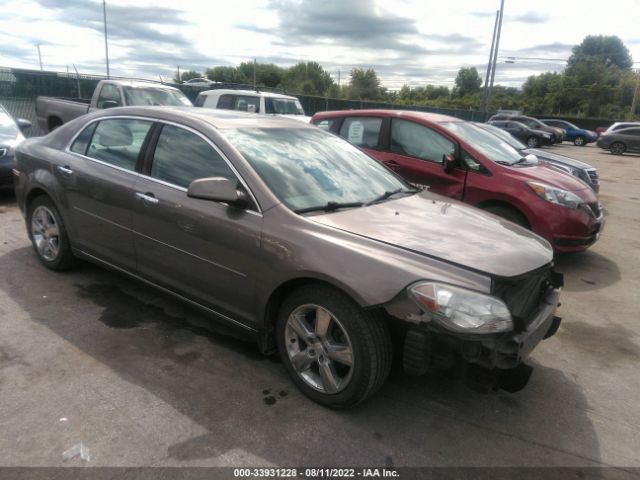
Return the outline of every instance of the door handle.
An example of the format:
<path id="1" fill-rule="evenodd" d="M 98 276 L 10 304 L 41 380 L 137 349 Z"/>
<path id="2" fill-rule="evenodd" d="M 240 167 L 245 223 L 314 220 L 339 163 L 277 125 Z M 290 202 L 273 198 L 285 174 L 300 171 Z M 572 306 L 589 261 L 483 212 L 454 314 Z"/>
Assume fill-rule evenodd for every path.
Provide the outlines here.
<path id="1" fill-rule="evenodd" d="M 64 175 L 69 176 L 73 174 L 73 170 L 67 166 L 57 166 L 56 168 L 58 171 Z"/>
<path id="2" fill-rule="evenodd" d="M 135 195 L 137 199 L 141 200 L 147 205 L 155 205 L 159 203 L 159 201 L 152 193 L 148 193 L 136 192 Z"/>

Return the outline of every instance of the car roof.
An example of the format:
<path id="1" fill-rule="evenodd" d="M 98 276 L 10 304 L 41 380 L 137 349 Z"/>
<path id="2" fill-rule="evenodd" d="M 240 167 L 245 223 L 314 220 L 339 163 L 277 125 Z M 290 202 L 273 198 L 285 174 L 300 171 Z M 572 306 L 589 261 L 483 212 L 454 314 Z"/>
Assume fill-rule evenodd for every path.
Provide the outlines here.
<path id="1" fill-rule="evenodd" d="M 255 90 L 224 89 L 213 89 L 211 90 L 207 90 L 200 92 L 199 96 L 200 95 L 229 94 L 245 95 L 249 95 L 263 97 L 269 96 L 270 97 L 289 99 L 296 99 L 298 98 L 293 96 L 271 92 L 266 92 Z"/>
<path id="2" fill-rule="evenodd" d="M 309 128 L 313 129 L 317 128 L 312 124 L 278 115 L 263 115 L 234 110 L 204 108 L 191 106 L 133 106 L 129 107 L 116 107 L 100 111 L 99 117 L 120 116 L 137 116 L 148 117 L 159 120 L 179 122 L 182 120 L 201 121 L 217 129 L 234 128 Z"/>
<path id="3" fill-rule="evenodd" d="M 425 120 L 436 123 L 456 121 L 461 122 L 465 120 L 454 117 L 436 113 L 416 111 L 402 110 L 376 109 L 365 109 L 361 110 L 348 110 L 332 111 L 318 112 L 312 118 L 319 119 L 339 117 L 362 116 L 377 116 L 403 118 L 418 120 Z"/>

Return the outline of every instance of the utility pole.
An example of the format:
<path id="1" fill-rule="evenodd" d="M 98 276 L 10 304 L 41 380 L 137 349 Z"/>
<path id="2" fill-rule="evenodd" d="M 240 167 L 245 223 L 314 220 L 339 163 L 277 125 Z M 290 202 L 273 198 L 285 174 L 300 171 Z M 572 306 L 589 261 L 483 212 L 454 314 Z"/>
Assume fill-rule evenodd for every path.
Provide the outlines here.
<path id="1" fill-rule="evenodd" d="M 638 98 L 640 95 L 640 70 L 639 68 L 636 72 L 637 81 L 636 82 L 636 87 L 635 89 L 631 107 L 631 111 L 632 115 L 636 115 L 637 108 L 638 102 Z"/>
<path id="2" fill-rule="evenodd" d="M 177 83 L 181 83 L 180 68 L 179 64 L 178 66 L 177 64 Z"/>
<path id="3" fill-rule="evenodd" d="M 41 55 L 40 44 L 36 44 L 37 49 L 38 53 L 39 63 L 40 69 L 42 72 L 43 68 L 42 59 Z"/>
<path id="4" fill-rule="evenodd" d="M 107 21 L 106 4 L 106 0 L 103 0 L 103 15 L 104 33 L 105 53 L 107 78 L 110 78 L 109 53 L 108 55 L 108 42 Z"/>
<path id="5" fill-rule="evenodd" d="M 487 94 L 486 105 L 487 112 L 490 108 L 491 97 L 493 88 L 499 47 L 501 32 L 501 28 L 503 17 L 504 4 L 504 0 L 501 0 L 501 4 L 499 13 L 498 28 L 496 36 L 495 46 L 493 54 L 494 54 L 492 71 L 491 74 L 491 78 Z"/>
<path id="6" fill-rule="evenodd" d="M 257 90 L 256 73 L 256 60 L 254 57 L 253 72 L 253 84 L 254 90 Z"/>
<path id="7" fill-rule="evenodd" d="M 487 98 L 489 81 L 492 69 L 493 55 L 496 38 L 499 16 L 499 10 L 497 10 L 494 25 L 492 40 L 489 58 L 485 77 L 485 81 L 483 93 L 480 108 L 481 111 L 486 112 L 487 108 L 486 102 Z"/>
<path id="8" fill-rule="evenodd" d="M 339 68 L 338 73 L 338 86 L 340 89 L 341 83 L 341 71 Z"/>

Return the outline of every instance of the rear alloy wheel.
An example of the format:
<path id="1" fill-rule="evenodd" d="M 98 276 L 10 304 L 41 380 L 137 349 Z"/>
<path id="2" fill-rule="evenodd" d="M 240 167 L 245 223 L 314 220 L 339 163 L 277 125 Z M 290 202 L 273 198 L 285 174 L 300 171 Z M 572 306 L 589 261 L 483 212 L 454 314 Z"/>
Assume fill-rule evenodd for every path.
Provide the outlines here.
<path id="1" fill-rule="evenodd" d="M 616 155 L 622 155 L 626 150 L 626 146 L 621 142 L 615 142 L 610 145 L 610 152 Z"/>
<path id="2" fill-rule="evenodd" d="M 73 266 L 76 260 L 73 255 L 63 222 L 57 209 L 49 197 L 42 195 L 33 200 L 28 210 L 27 221 L 28 231 L 33 247 L 41 262 L 48 268 L 55 270 L 66 270 Z"/>
<path id="3" fill-rule="evenodd" d="M 577 146 L 584 146 L 586 142 L 585 141 L 584 137 L 580 136 L 578 136 L 574 138 L 574 145 Z"/>
<path id="4" fill-rule="evenodd" d="M 531 148 L 538 148 L 540 144 L 539 138 L 532 136 L 527 139 L 527 146 Z"/>
<path id="5" fill-rule="evenodd" d="M 295 291 L 285 300 L 278 317 L 277 332 L 279 353 L 288 372 L 300 390 L 314 401 L 333 408 L 346 408 L 362 402 L 379 389 L 386 379 L 391 365 L 391 342 L 385 321 L 380 315 L 364 311 L 343 293 L 325 285 L 308 285 Z"/>

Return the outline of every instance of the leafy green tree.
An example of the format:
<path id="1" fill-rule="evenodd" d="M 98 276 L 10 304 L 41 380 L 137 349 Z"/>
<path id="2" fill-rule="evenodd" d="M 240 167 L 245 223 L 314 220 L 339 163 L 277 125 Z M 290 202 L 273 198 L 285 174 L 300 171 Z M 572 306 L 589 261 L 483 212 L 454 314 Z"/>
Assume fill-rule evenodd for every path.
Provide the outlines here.
<path id="1" fill-rule="evenodd" d="M 238 71 L 243 78 L 247 79 L 249 84 L 253 84 L 254 72 L 254 67 L 255 69 L 256 84 L 259 86 L 275 87 L 279 86 L 282 82 L 284 74 L 284 69 L 271 63 L 261 63 L 247 62 L 242 62 L 237 68 Z"/>
<path id="2" fill-rule="evenodd" d="M 243 75 L 244 74 L 237 69 L 239 68 L 228 66 L 217 66 L 212 68 L 207 69 L 205 73 L 208 79 L 214 81 L 228 83 L 248 83 L 249 79 Z"/>
<path id="3" fill-rule="evenodd" d="M 482 84 L 482 79 L 477 71 L 476 67 L 461 67 L 455 79 L 455 87 L 454 94 L 457 96 L 462 96 L 479 92 Z"/>
<path id="4" fill-rule="evenodd" d="M 300 93 L 308 95 L 325 95 L 330 88 L 334 83 L 329 73 L 317 62 L 301 62 L 288 68 L 284 73 L 282 85 L 287 91 L 295 93 Z"/>
<path id="5" fill-rule="evenodd" d="M 583 64 L 591 65 L 596 64 L 601 64 L 605 66 L 615 66 L 621 69 L 630 69 L 633 64 L 633 60 L 627 48 L 618 36 L 588 35 L 580 44 L 573 47 L 572 54 L 567 62 L 567 74 L 573 74 L 572 70 L 578 65 Z"/>
<path id="6" fill-rule="evenodd" d="M 374 100 L 379 98 L 380 94 L 380 82 L 375 70 L 371 68 L 365 69 L 355 68 L 351 70 L 349 86 L 350 90 L 350 96 L 353 98 Z"/>
<path id="7" fill-rule="evenodd" d="M 198 78 L 202 77 L 202 74 L 196 71 L 192 70 L 188 70 L 188 71 L 181 72 L 179 79 L 177 71 L 176 74 L 173 79 L 175 83 L 181 83 L 189 80 L 194 78 Z"/>

